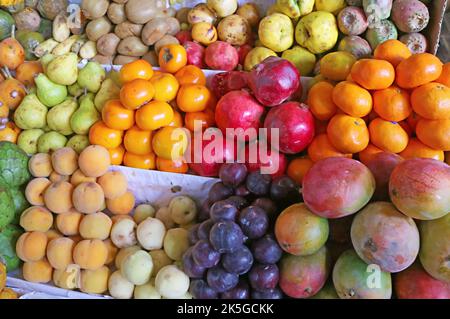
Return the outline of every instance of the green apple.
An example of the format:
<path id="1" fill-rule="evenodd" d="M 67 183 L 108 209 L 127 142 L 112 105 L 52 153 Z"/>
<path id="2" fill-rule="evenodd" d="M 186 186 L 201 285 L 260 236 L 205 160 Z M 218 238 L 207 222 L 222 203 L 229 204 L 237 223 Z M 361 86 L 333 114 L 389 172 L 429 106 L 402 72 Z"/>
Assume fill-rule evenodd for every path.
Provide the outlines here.
<path id="1" fill-rule="evenodd" d="M 287 16 L 283 14 L 279 13 L 275 13 L 268 16 L 261 20 L 258 32 L 259 38 L 262 44 L 266 47 L 276 52 L 282 52 L 290 48 L 294 41 L 294 28 L 291 19 Z"/>
<path id="2" fill-rule="evenodd" d="M 295 65 L 300 72 L 301 76 L 307 76 L 313 71 L 316 61 L 316 56 L 312 53 L 306 49 L 300 46 L 294 46 L 292 49 L 284 51 L 281 57 L 289 61 Z"/>

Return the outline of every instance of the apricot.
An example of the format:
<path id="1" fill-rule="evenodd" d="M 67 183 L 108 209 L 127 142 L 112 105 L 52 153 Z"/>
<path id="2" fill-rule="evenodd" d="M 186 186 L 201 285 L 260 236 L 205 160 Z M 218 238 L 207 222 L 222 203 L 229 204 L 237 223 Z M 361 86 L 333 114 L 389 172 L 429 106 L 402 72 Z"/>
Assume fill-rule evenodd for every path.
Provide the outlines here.
<path id="1" fill-rule="evenodd" d="M 25 189 L 25 196 L 27 200 L 31 205 L 38 206 L 43 206 L 44 204 L 44 197 L 43 195 L 48 187 L 51 183 L 49 179 L 42 177 L 38 178 L 36 178 L 30 181 L 27 185 Z"/>
<path id="2" fill-rule="evenodd" d="M 85 239 L 97 239 L 104 240 L 108 238 L 111 230 L 112 225 L 112 221 L 105 213 L 100 212 L 92 214 L 85 215 L 81 221 L 79 228 L 80 235 Z"/>
<path id="3" fill-rule="evenodd" d="M 47 258 L 52 267 L 55 269 L 61 270 L 66 269 L 67 266 L 73 263 L 72 254 L 74 245 L 74 241 L 72 239 L 65 237 L 60 237 L 62 238 L 57 238 L 50 241 L 47 246 Z"/>
<path id="4" fill-rule="evenodd" d="M 92 214 L 101 211 L 104 201 L 104 193 L 100 185 L 94 182 L 85 182 L 78 185 L 73 192 L 72 198 L 74 207 L 80 212 L 88 214 Z"/>
<path id="5" fill-rule="evenodd" d="M 47 208 L 54 213 L 59 214 L 68 212 L 72 207 L 72 200 L 73 186 L 68 182 L 56 182 L 58 183 L 53 183 L 46 188 L 44 195 L 44 202 Z"/>
<path id="6" fill-rule="evenodd" d="M 24 262 L 22 272 L 24 280 L 31 282 L 38 283 L 46 283 L 51 282 L 53 269 L 45 257 L 37 261 L 28 262 Z"/>
<path id="7" fill-rule="evenodd" d="M 127 191 L 128 185 L 127 180 L 123 173 L 117 171 L 113 171 L 105 174 L 98 179 L 98 183 L 103 189 L 106 199 L 114 199 L 123 196 Z"/>
<path id="8" fill-rule="evenodd" d="M 46 153 L 37 153 L 31 157 L 28 163 L 28 167 L 31 174 L 35 177 L 49 177 L 53 170 L 51 159 L 50 155 Z"/>
<path id="9" fill-rule="evenodd" d="M 71 236 L 79 234 L 79 227 L 81 220 L 83 216 L 82 214 L 74 209 L 71 209 L 68 213 L 58 214 L 56 218 L 56 226 L 59 231 L 63 234 L 67 236 Z"/>
<path id="10" fill-rule="evenodd" d="M 103 241 L 107 247 L 108 253 L 107 259 L 105 263 L 107 265 L 111 265 L 115 260 L 119 250 L 113 243 L 110 239 L 107 239 Z"/>
<path id="11" fill-rule="evenodd" d="M 81 275 L 80 290 L 85 293 L 96 294 L 101 294 L 107 291 L 108 287 L 108 282 L 110 274 L 109 267 L 104 266 L 94 270 L 82 270 Z"/>
<path id="12" fill-rule="evenodd" d="M 49 179 L 52 183 L 63 182 L 69 182 L 70 178 L 70 176 L 58 174 L 58 173 L 54 171 L 50 174 Z"/>
<path id="13" fill-rule="evenodd" d="M 126 215 L 130 213 L 133 209 L 135 204 L 135 198 L 132 192 L 128 191 L 126 193 L 121 196 L 114 199 L 107 199 L 106 202 L 107 209 L 113 214 L 118 215 Z"/>
<path id="14" fill-rule="evenodd" d="M 72 236 L 69 236 L 69 238 L 73 240 L 75 244 L 77 244 L 81 241 L 84 240 L 79 234 Z"/>
<path id="15" fill-rule="evenodd" d="M 13 289 L 9 288 L 4 288 L 4 289 L 0 291 L 0 300 L 13 299 L 18 299 L 18 295 Z"/>
<path id="16" fill-rule="evenodd" d="M 79 266 L 75 264 L 72 264 L 61 270 L 55 269 L 53 273 L 53 283 L 58 287 L 65 289 L 71 290 L 76 289 L 80 287 L 81 274 L 81 270 Z"/>
<path id="17" fill-rule="evenodd" d="M 108 250 L 106 245 L 102 241 L 98 239 L 92 240 L 83 240 L 77 243 L 73 251 L 73 258 L 76 264 L 77 264 L 83 269 L 94 270 L 98 269 L 104 265 L 107 259 L 108 255 Z"/>
<path id="18" fill-rule="evenodd" d="M 129 247 L 120 249 L 116 256 L 115 261 L 115 265 L 117 269 L 120 269 L 123 261 L 131 254 L 140 250 L 141 249 L 139 246 L 135 245 Z"/>
<path id="19" fill-rule="evenodd" d="M 79 156 L 78 163 L 81 170 L 86 176 L 91 177 L 99 177 L 105 174 L 109 168 L 111 162 L 110 155 L 107 149 L 102 146 L 96 145 L 91 145 L 84 149 Z"/>
<path id="20" fill-rule="evenodd" d="M 78 168 L 78 156 L 76 152 L 70 147 L 65 147 L 58 149 L 52 153 L 51 158 L 53 168 L 58 174 L 68 176 L 73 174 Z"/>
<path id="21" fill-rule="evenodd" d="M 44 207 L 36 206 L 32 206 L 24 211 L 21 215 L 20 220 L 20 226 L 26 230 L 24 231 L 34 231 L 47 232 L 51 227 L 53 223 L 53 215 L 49 210 Z"/>
<path id="22" fill-rule="evenodd" d="M 72 175 L 70 179 L 70 183 L 75 187 L 84 182 L 95 182 L 97 181 L 95 177 L 89 177 L 85 176 L 83 172 L 79 169 L 72 174 Z"/>
<path id="23" fill-rule="evenodd" d="M 51 229 L 46 232 L 45 233 L 47 237 L 47 242 L 49 242 L 54 239 L 59 238 L 64 236 L 58 231 L 54 229 Z"/>
<path id="24" fill-rule="evenodd" d="M 33 232 L 27 232 L 21 235 L 18 239 L 16 245 L 16 252 L 18 257 L 22 260 L 26 262 L 30 262 L 37 261 L 43 258 L 45 255 L 48 239 L 46 234 L 42 232 L 35 231 Z"/>
<path id="25" fill-rule="evenodd" d="M 123 219 L 134 220 L 130 215 L 115 215 L 111 217 L 111 219 L 113 223 L 113 225 L 117 223 L 118 222 Z"/>
<path id="26" fill-rule="evenodd" d="M 137 206 L 134 211 L 133 217 L 136 223 L 139 224 L 146 219 L 150 217 L 154 217 L 156 212 L 155 208 L 148 204 L 142 204 L 138 206 Z"/>

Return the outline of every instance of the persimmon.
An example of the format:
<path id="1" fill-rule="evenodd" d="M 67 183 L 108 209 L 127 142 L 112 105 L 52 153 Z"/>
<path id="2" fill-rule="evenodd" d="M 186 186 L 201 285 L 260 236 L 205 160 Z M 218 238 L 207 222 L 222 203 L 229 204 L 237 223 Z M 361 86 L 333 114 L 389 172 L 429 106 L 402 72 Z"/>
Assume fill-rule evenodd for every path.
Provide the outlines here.
<path id="1" fill-rule="evenodd" d="M 207 108 L 211 93 L 207 87 L 203 85 L 191 84 L 181 86 L 177 96 L 177 104 L 180 109 L 184 112 L 199 112 L 204 110 Z"/>
<path id="2" fill-rule="evenodd" d="M 187 63 L 187 54 L 185 49 L 182 45 L 176 44 L 170 44 L 162 47 L 159 53 L 159 65 L 162 71 L 171 73 L 175 73 L 185 66 Z"/>
<path id="3" fill-rule="evenodd" d="M 165 102 L 169 102 L 175 99 L 177 95 L 179 88 L 179 84 L 177 79 L 172 74 L 166 73 L 160 73 L 153 76 L 150 81 L 154 87 L 155 91 L 154 100 L 159 101 Z"/>
<path id="4" fill-rule="evenodd" d="M 421 116 L 427 119 L 446 119 L 450 118 L 450 88 L 440 83 L 432 82 L 421 86 L 413 90 L 411 97 L 411 103 L 414 111 Z"/>
<path id="5" fill-rule="evenodd" d="M 156 166 L 159 171 L 169 172 L 174 173 L 179 173 L 184 174 L 188 172 L 189 168 L 188 164 L 186 162 L 183 158 L 172 160 L 165 159 L 163 158 L 157 157 L 156 160 Z"/>
<path id="6" fill-rule="evenodd" d="M 440 77 L 435 81 L 448 86 L 446 87 L 450 87 L 450 62 L 447 62 L 447 63 L 443 65 L 442 71 Z"/>
<path id="7" fill-rule="evenodd" d="M 194 65 L 186 65 L 178 71 L 175 75 L 176 79 L 177 79 L 179 84 L 182 85 L 189 84 L 193 84 L 206 85 L 206 79 L 205 75 L 202 70 L 198 67 Z"/>
<path id="8" fill-rule="evenodd" d="M 422 119 L 418 121 L 416 129 L 417 138 L 423 143 L 432 148 L 445 151 L 450 151 L 450 118 L 448 119 L 436 120 L 432 120 Z"/>
<path id="9" fill-rule="evenodd" d="M 89 140 L 91 144 L 100 145 L 108 149 L 113 149 L 118 147 L 121 145 L 123 137 L 123 131 L 112 129 L 106 126 L 103 121 L 98 121 L 90 128 L 89 135 Z"/>
<path id="10" fill-rule="evenodd" d="M 19 135 L 21 131 L 13 122 L 9 122 L 5 125 L 7 126 L 4 129 L 0 130 L 0 141 L 8 141 L 12 143 L 17 143 L 17 140 Z"/>
<path id="11" fill-rule="evenodd" d="M 3 103 L 8 106 L 10 110 L 15 110 L 19 106 L 23 99 L 27 94 L 25 87 L 21 82 L 13 78 L 9 77 L 4 81 L 0 83 L 0 104 Z"/>
<path id="12" fill-rule="evenodd" d="M 174 114 L 173 119 L 167 126 L 174 127 L 183 127 L 183 119 L 182 115 L 178 112 L 174 110 Z"/>
<path id="13" fill-rule="evenodd" d="M 130 152 L 137 155 L 144 155 L 148 154 L 152 152 L 152 145 L 151 147 L 152 139 L 152 132 L 143 130 L 136 126 L 134 126 L 125 133 L 124 140 L 124 146 L 127 152 Z"/>
<path id="14" fill-rule="evenodd" d="M 396 84 L 402 88 L 411 89 L 432 82 L 439 78 L 442 72 L 443 64 L 437 57 L 429 53 L 419 53 L 421 54 L 416 54 L 402 61 L 396 68 Z"/>
<path id="15" fill-rule="evenodd" d="M 309 170 L 314 164 L 314 163 L 310 158 L 306 157 L 300 157 L 292 160 L 289 164 L 286 172 L 288 176 L 300 185 L 302 185 L 302 182 L 304 177 Z"/>
<path id="16" fill-rule="evenodd" d="M 119 100 L 108 100 L 102 109 L 102 120 L 109 128 L 117 130 L 127 130 L 134 125 L 134 111 L 124 107 Z"/>
<path id="17" fill-rule="evenodd" d="M 399 155 L 405 159 L 418 158 L 429 158 L 441 161 L 444 161 L 444 153 L 442 150 L 438 150 L 431 148 L 420 141 L 416 138 L 411 138 L 407 146 Z"/>
<path id="18" fill-rule="evenodd" d="M 375 118 L 369 125 L 370 140 L 372 144 L 373 144 L 384 151 L 394 153 L 400 153 L 405 149 L 408 144 L 409 139 L 408 135 L 404 130 L 398 123 L 394 122 L 386 121 L 380 118 Z"/>
<path id="19" fill-rule="evenodd" d="M 174 117 L 174 112 L 172 108 L 168 103 L 157 101 L 153 101 L 141 107 L 136 113 L 135 117 L 137 126 L 143 130 L 152 131 L 168 125 L 171 123 Z"/>
<path id="20" fill-rule="evenodd" d="M 27 61 L 17 67 L 15 78 L 26 86 L 29 87 L 34 86 L 35 84 L 34 78 L 40 73 L 44 73 L 42 65 L 39 61 Z"/>
<path id="21" fill-rule="evenodd" d="M 128 152 L 126 152 L 124 156 L 123 163 L 125 166 L 134 168 L 152 170 L 156 168 L 156 162 L 155 164 L 156 159 L 155 154 L 152 153 L 144 155 L 138 155 Z"/>
<path id="22" fill-rule="evenodd" d="M 323 121 L 327 121 L 336 114 L 337 107 L 332 98 L 334 86 L 330 83 L 325 81 L 321 81 L 312 86 L 308 92 L 307 103 L 316 119 Z"/>
<path id="23" fill-rule="evenodd" d="M 12 37 L 5 39 L 0 42 L 0 67 L 6 67 L 11 70 L 14 70 L 25 61 L 25 51 L 21 44 L 14 37 L 14 30 L 12 36 Z"/>
<path id="24" fill-rule="evenodd" d="M 152 66 L 150 63 L 144 60 L 140 59 L 126 64 L 121 68 L 120 73 L 120 79 L 123 84 L 130 82 L 137 79 L 147 80 L 151 79 L 154 73 Z"/>
<path id="25" fill-rule="evenodd" d="M 357 83 L 366 89 L 371 90 L 379 90 L 384 89 L 390 87 L 393 83 L 395 79 L 395 70 L 391 63 L 384 60 L 372 59 L 361 59 L 356 62 L 352 67 L 351 72 L 352 79 Z"/>
<path id="26" fill-rule="evenodd" d="M 150 81 L 139 79 L 135 79 L 123 85 L 120 91 L 120 100 L 123 106 L 131 110 L 135 110 L 152 100 L 155 94 L 155 89 Z"/>
<path id="27" fill-rule="evenodd" d="M 341 157 L 352 158 L 352 154 L 346 154 L 339 151 L 332 145 L 328 138 L 327 134 L 320 134 L 315 137 L 312 142 L 308 148 L 308 155 L 310 159 L 314 162 L 316 162 L 326 158 L 333 157 Z"/>
<path id="28" fill-rule="evenodd" d="M 123 146 L 121 145 L 117 146 L 119 147 L 107 149 L 110 154 L 111 161 L 111 165 L 121 165 L 123 161 L 124 153 L 125 155 L 125 150 Z"/>
<path id="29" fill-rule="evenodd" d="M 188 136 L 183 128 L 168 127 L 164 127 L 155 133 L 152 142 L 152 146 L 154 151 L 157 156 L 169 160 L 180 159 L 184 154 L 187 148 L 188 144 Z"/>
<path id="30" fill-rule="evenodd" d="M 412 54 L 408 47 L 400 41 L 395 39 L 390 39 L 378 45 L 374 51 L 374 56 L 376 59 L 385 60 L 391 63 L 395 67 L 402 61 L 410 57 Z"/>
<path id="31" fill-rule="evenodd" d="M 363 151 L 359 152 L 358 157 L 359 155 L 359 159 L 363 164 L 367 165 L 373 158 L 376 154 L 381 153 L 384 151 L 370 143 L 369 144 Z"/>
<path id="32" fill-rule="evenodd" d="M 379 90 L 373 93 L 373 104 L 374 110 L 379 116 L 385 120 L 398 122 L 407 119 L 411 115 L 412 109 L 410 103 L 410 97 L 409 93 L 405 90 L 395 86 L 390 87 L 382 90 Z"/>
<path id="33" fill-rule="evenodd" d="M 189 130 L 193 132 L 198 126 L 203 132 L 206 128 L 211 127 L 215 124 L 215 118 L 214 113 L 211 109 L 207 109 L 204 111 L 200 112 L 196 112 L 186 113 L 185 118 L 185 127 L 189 129 Z"/>
<path id="34" fill-rule="evenodd" d="M 340 114 L 336 114 L 330 121 L 327 128 L 327 133 L 330 143 L 339 151 L 346 154 L 349 153 L 357 153 L 365 149 L 369 143 L 369 132 L 365 122 L 360 118 L 356 118 L 348 115 Z"/>
<path id="35" fill-rule="evenodd" d="M 371 112 L 373 103 L 371 94 L 365 89 L 358 85 L 358 84 L 346 81 L 342 81 L 334 87 L 332 97 L 335 104 L 343 111 L 347 114 L 356 117 L 363 117 L 367 115 Z"/>

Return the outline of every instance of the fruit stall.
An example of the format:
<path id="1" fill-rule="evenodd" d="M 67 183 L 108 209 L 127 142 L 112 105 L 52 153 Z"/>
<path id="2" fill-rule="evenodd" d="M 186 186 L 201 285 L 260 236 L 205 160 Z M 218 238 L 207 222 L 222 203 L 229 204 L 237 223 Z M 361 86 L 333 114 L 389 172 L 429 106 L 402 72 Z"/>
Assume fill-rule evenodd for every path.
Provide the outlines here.
<path id="1" fill-rule="evenodd" d="M 215 0 L 193 1 L 171 0 L 24 0 L 0 7 L 0 299 L 432 299 L 450 299 L 450 52 L 438 52 L 441 26 L 450 16 L 445 13 L 447 1 L 392 0 Z"/>

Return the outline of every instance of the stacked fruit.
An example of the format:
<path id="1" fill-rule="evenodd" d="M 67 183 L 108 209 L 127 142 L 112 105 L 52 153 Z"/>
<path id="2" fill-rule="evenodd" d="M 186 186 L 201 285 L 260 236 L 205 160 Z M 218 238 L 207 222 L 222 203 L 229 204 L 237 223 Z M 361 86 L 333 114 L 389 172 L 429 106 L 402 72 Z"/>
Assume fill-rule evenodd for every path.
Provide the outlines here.
<path id="1" fill-rule="evenodd" d="M 283 296 L 278 286 L 279 278 L 279 270 L 277 264 L 283 254 L 272 233 L 274 222 L 281 208 L 301 200 L 297 185 L 289 177 L 280 177 L 273 180 L 269 175 L 263 175 L 258 171 L 249 173 L 245 164 L 223 164 L 220 170 L 221 181 L 212 186 L 199 218 L 202 223 L 195 226 L 190 230 L 189 239 L 193 247 L 189 248 L 183 257 L 184 270 L 190 277 L 194 279 L 191 283 L 190 292 L 195 298 L 245 299 L 250 298 L 258 299 L 262 298 L 277 299 Z"/>
<path id="2" fill-rule="evenodd" d="M 6 274 L 7 270 L 5 265 L 0 261 L 0 300 L 3 299 L 16 299 L 18 298 L 18 294 L 13 290 L 11 288 L 5 287 L 6 283 Z"/>

